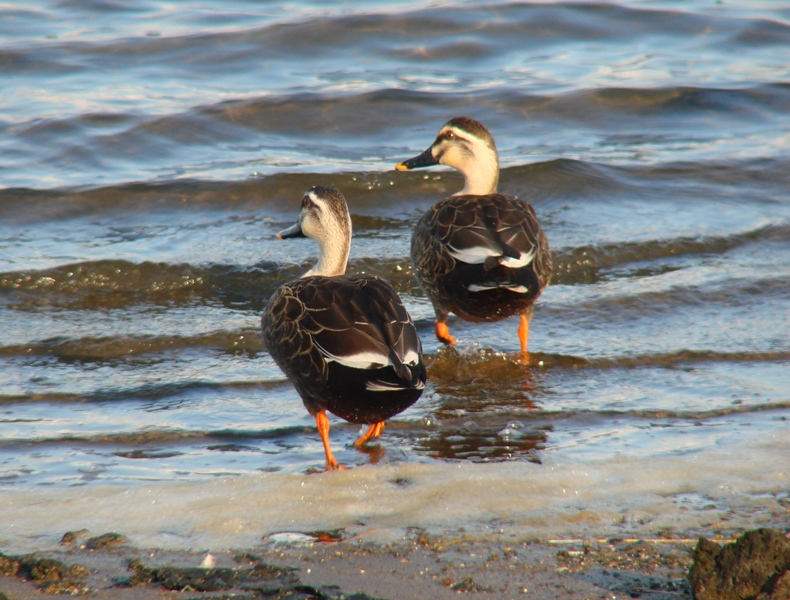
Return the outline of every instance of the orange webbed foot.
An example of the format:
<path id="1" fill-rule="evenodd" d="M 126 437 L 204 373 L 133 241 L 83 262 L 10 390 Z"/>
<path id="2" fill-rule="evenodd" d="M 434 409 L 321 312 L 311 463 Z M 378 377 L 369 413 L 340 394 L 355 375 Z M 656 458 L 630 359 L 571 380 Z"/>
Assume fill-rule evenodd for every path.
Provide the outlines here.
<path id="1" fill-rule="evenodd" d="M 439 321 L 437 320 L 435 324 L 435 331 L 437 339 L 443 343 L 449 345 L 456 345 L 456 339 L 450 334 L 449 329 L 445 321 Z"/>
<path id="2" fill-rule="evenodd" d="M 379 421 L 381 422 L 374 423 L 370 425 L 366 433 L 359 438 L 359 439 L 355 441 L 354 446 L 358 447 L 367 443 L 372 439 L 376 439 L 380 438 L 385 426 L 385 421 Z"/>

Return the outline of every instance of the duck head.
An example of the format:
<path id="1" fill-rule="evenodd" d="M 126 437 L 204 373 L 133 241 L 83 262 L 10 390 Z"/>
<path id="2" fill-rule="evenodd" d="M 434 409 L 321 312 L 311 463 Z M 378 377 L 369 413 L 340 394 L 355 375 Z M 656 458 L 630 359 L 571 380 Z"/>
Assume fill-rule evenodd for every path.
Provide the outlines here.
<path id="1" fill-rule="evenodd" d="M 277 234 L 278 239 L 308 237 L 319 245 L 319 262 L 302 277 L 315 275 L 330 276 L 344 275 L 349 255 L 352 232 L 351 219 L 346 201 L 342 193 L 334 186 L 314 186 L 305 193 L 302 199 L 300 214 L 297 223 Z"/>
<path id="2" fill-rule="evenodd" d="M 498 156 L 494 141 L 488 130 L 476 120 L 466 117 L 456 117 L 447 122 L 440 130 L 433 144 L 424 153 L 395 165 L 397 170 L 408 170 L 440 164 L 450 166 L 462 173 L 465 179 L 465 187 L 454 195 L 468 194 L 484 195 L 496 192 L 499 175 L 499 167 Z"/>

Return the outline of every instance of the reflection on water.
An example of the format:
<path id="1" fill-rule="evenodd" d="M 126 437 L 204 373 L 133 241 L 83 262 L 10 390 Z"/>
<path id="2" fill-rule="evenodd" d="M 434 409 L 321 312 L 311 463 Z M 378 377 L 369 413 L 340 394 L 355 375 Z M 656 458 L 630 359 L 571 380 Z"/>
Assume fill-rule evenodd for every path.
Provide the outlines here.
<path id="1" fill-rule="evenodd" d="M 734 514 L 733 529 L 777 518 L 787 489 L 790 335 L 789 85 L 782 51 L 790 42 L 786 10 L 744 2 L 643 4 L 403 3 L 253 5 L 241 0 L 220 5 L 147 3 L 138 7 L 37 0 L 27 8 L 0 7 L 0 63 L 6 96 L 0 129 L 0 484 L 9 498 L 0 540 L 20 540 L 13 526 L 44 537 L 85 526 L 76 507 L 89 495 L 98 499 L 95 526 L 118 529 L 100 515 L 118 513 L 111 493 L 140 499 L 149 490 L 165 508 L 137 534 L 150 542 L 171 529 L 188 542 L 193 517 L 172 506 L 172 492 L 204 514 L 203 495 L 227 507 L 229 493 L 248 513 L 260 514 L 261 489 L 273 497 L 267 522 L 247 523 L 250 531 L 333 529 L 370 517 L 386 527 L 451 526 L 490 519 L 567 534 L 580 524 L 579 510 L 600 525 L 615 522 L 654 531 L 665 513 L 695 532 L 711 521 L 687 509 L 698 500 Z M 428 355 L 429 385 L 419 403 L 389 422 L 381 441 L 359 452 L 353 445 L 359 428 L 332 418 L 333 442 L 339 462 L 353 468 L 335 479 L 302 477 L 323 465 L 323 451 L 311 417 L 267 353 L 259 332 L 260 314 L 274 288 L 306 271 L 316 254 L 309 242 L 278 243 L 274 234 L 294 221 L 302 192 L 315 184 L 336 184 L 348 198 L 355 232 L 349 269 L 390 279 L 414 318 Z M 499 190 L 532 202 L 551 242 L 555 273 L 535 309 L 528 362 L 518 357 L 517 319 L 485 324 L 451 321 L 459 346 L 442 348 L 433 336 L 433 310 L 414 279 L 409 259 L 410 233 L 424 209 L 462 186 L 455 171 L 395 172 L 395 162 L 424 149 L 426 136 L 460 113 L 480 119 L 494 134 L 503 166 Z M 302 510 L 302 482 L 339 511 L 325 522 Z M 226 523 L 245 518 L 222 509 L 199 524 L 229 544 L 237 542 Z M 51 520 L 41 511 L 65 490 L 63 520 Z M 447 520 L 438 519 L 431 497 L 447 506 Z M 495 507 L 488 496 L 518 486 Z"/>
<path id="2" fill-rule="evenodd" d="M 470 460 L 476 462 L 485 462 L 521 459 L 540 463 L 539 456 L 533 451 L 545 448 L 547 433 L 538 428 L 525 430 L 525 426 L 521 421 L 511 420 L 506 422 L 478 424 L 473 418 L 459 424 L 450 425 L 443 423 L 440 431 L 435 431 L 425 439 L 418 440 L 415 446 L 416 452 L 438 459 Z"/>

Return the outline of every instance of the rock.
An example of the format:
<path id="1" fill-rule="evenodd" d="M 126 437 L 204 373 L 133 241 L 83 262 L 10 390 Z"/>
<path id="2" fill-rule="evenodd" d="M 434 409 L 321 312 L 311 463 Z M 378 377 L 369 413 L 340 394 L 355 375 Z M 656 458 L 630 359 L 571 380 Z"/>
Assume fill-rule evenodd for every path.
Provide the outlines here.
<path id="1" fill-rule="evenodd" d="M 238 571 L 228 568 L 213 568 L 209 569 L 197 568 L 162 567 L 157 570 L 157 581 L 168 590 L 194 590 L 200 592 L 210 592 L 227 590 L 233 588 L 240 579 Z"/>
<path id="2" fill-rule="evenodd" d="M 89 571 L 84 565 L 78 564 L 67 566 L 60 561 L 48 558 L 38 558 L 33 554 L 21 556 L 10 557 L 0 553 L 0 575 L 7 576 L 15 576 L 32 582 L 43 592 L 47 594 L 69 594 L 73 595 L 87 593 L 88 587 L 79 580 L 89 575 Z M 0 600 L 8 600 L 1 593 Z"/>
<path id="3" fill-rule="evenodd" d="M 130 540 L 121 534 L 112 532 L 88 539 L 84 547 L 89 550 L 110 550 L 114 549 L 118 546 L 128 544 Z"/>
<path id="4" fill-rule="evenodd" d="M 479 585 L 471 577 L 467 577 L 456 583 L 449 588 L 457 592 L 484 592 L 491 591 L 489 589 Z"/>
<path id="5" fill-rule="evenodd" d="M 1 553 L 0 554 L 0 575 L 7 576 L 15 576 L 19 568 L 19 561 L 12 557 L 7 556 Z"/>
<path id="6" fill-rule="evenodd" d="M 741 600 L 758 597 L 762 600 L 787 600 L 790 595 L 782 595 L 782 589 L 790 589 L 788 574 L 790 570 L 790 541 L 782 532 L 769 529 L 758 529 L 743 534 L 735 543 L 722 546 L 701 537 L 694 551 L 694 561 L 689 572 L 694 600 Z"/>
<path id="7" fill-rule="evenodd" d="M 769 590 L 756 596 L 753 600 L 786 600 L 790 599 L 790 570 L 787 570 L 781 577 L 777 578 Z"/>
<path id="8" fill-rule="evenodd" d="M 74 531 L 69 531 L 64 534 L 61 539 L 60 544 L 64 546 L 73 546 L 77 544 L 79 540 L 87 537 L 89 532 L 85 529 Z"/>
<path id="9" fill-rule="evenodd" d="M 158 583 L 168 590 L 209 592 L 224 591 L 240 585 L 251 588 L 260 583 L 275 581 L 280 584 L 297 584 L 299 579 L 293 574 L 294 569 L 287 567 L 278 567 L 262 563 L 257 564 L 251 568 L 240 569 L 222 568 L 181 567 L 169 566 L 154 568 L 148 567 L 138 559 L 132 559 L 129 563 L 129 567 L 133 572 L 128 585 L 143 585 L 153 583 Z"/>
<path id="10" fill-rule="evenodd" d="M 19 569 L 17 576 L 33 581 L 42 583 L 47 582 L 68 580 L 69 576 L 69 568 L 61 562 L 54 559 L 39 559 L 32 555 L 21 557 Z"/>

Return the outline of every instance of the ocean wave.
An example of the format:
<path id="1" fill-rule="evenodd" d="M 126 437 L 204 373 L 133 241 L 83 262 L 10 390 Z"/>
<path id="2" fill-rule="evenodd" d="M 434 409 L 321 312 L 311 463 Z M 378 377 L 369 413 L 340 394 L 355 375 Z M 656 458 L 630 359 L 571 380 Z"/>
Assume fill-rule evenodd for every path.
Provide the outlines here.
<path id="1" fill-rule="evenodd" d="M 649 268 L 660 270 L 665 259 L 699 256 L 723 256 L 730 252 L 752 245 L 778 243 L 786 244 L 790 242 L 790 223 L 782 223 L 774 225 L 766 225 L 747 231 L 718 236 L 704 236 L 697 238 L 682 237 L 619 243 L 611 243 L 599 246 L 587 246 L 553 250 L 553 262 L 552 283 L 568 285 L 597 283 L 609 276 L 614 268 L 637 263 L 642 270 L 637 270 L 629 276 L 646 276 Z M 663 268 L 668 270 L 681 267 L 663 264 Z M 752 286 L 754 282 L 744 282 L 736 285 Z M 647 267 L 648 263 L 653 263 L 653 267 Z"/>
<path id="2" fill-rule="evenodd" d="M 275 233 L 295 221 L 303 191 L 317 184 L 336 184 L 349 200 L 355 232 L 349 271 L 384 276 L 402 293 L 425 346 L 430 380 L 421 401 L 393 421 L 384 444 L 391 460 L 540 461 L 547 457 L 600 456 L 608 465 L 627 451 L 661 465 L 665 455 L 732 445 L 749 425 L 773 435 L 786 419 L 787 406 L 790 141 L 790 85 L 782 49 L 790 43 L 787 9 L 741 3 L 647 4 L 497 2 L 310 4 L 139 5 L 68 1 L 27 8 L 0 6 L 0 67 L 7 99 L 0 123 L 0 365 L 4 378 L 2 423 L 10 441 L 0 479 L 16 487 L 52 484 L 54 489 L 101 479 L 112 483 L 281 469 L 303 472 L 323 461 L 322 448 L 296 391 L 276 367 L 259 336 L 260 314 L 275 287 L 304 273 L 318 253 L 313 241 L 277 242 Z M 463 187 L 462 176 L 446 167 L 399 173 L 394 164 L 426 149 L 448 118 L 464 114 L 483 121 L 495 138 L 501 162 L 500 189 L 532 203 L 553 247 L 553 281 L 535 307 L 528 360 L 517 353 L 516 319 L 481 325 L 449 320 L 459 346 L 444 349 L 434 337 L 434 310 L 412 276 L 408 238 L 423 211 Z M 356 426 L 333 421 L 338 453 L 354 465 Z"/>
<path id="3" fill-rule="evenodd" d="M 105 446 L 134 446 L 158 444 L 184 444 L 206 442 L 223 442 L 232 443 L 236 440 L 267 440 L 288 437 L 302 432 L 303 427 L 290 426 L 261 431 L 255 430 L 233 429 L 200 430 L 162 429 L 90 435 L 47 436 L 36 439 L 17 440 L 11 439 L 0 439 L 0 448 L 11 449 L 22 443 L 29 444 L 34 447 L 43 445 L 62 444 L 67 446 L 76 444 L 100 447 Z M 162 458 L 160 449 L 150 447 L 137 450 L 118 450 L 112 454 L 126 458 Z M 175 450 L 173 456 L 180 455 L 181 451 Z M 215 449 L 222 451 L 221 447 Z"/>
<path id="4" fill-rule="evenodd" d="M 93 403 L 156 402 L 168 401 L 176 404 L 178 397 L 197 391 L 208 390 L 217 390 L 217 394 L 224 390 L 272 389 L 283 386 L 287 381 L 283 376 L 268 380 L 231 382 L 195 381 L 184 381 L 172 383 L 147 383 L 137 386 L 97 387 L 85 393 L 56 392 L 13 395 L 0 395 L 0 404 L 29 403 L 50 403 L 54 404 Z"/>

